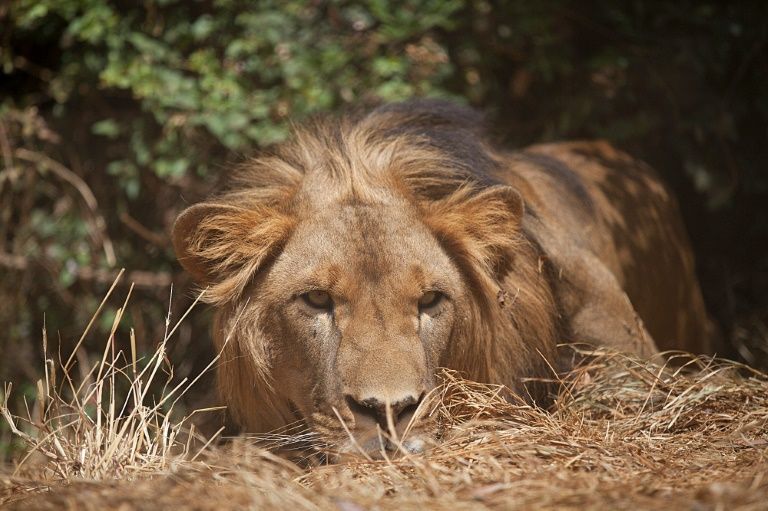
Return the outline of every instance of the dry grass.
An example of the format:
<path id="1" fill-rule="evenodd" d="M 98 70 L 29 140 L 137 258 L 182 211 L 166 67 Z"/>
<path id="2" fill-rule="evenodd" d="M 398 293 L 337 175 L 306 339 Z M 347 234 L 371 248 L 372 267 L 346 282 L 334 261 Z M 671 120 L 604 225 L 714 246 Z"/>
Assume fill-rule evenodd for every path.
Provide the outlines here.
<path id="1" fill-rule="evenodd" d="M 38 383 L 38 398 L 24 420 L 11 415 L 7 403 L 10 387 L 5 387 L 3 414 L 28 446 L 29 457 L 0 476 L 0 504 L 10 509 L 258 509 L 267 508 L 359 510 L 373 508 L 422 509 L 595 509 L 618 508 L 655 509 L 765 509 L 768 501 L 768 376 L 734 363 L 680 355 L 670 363 L 656 364 L 612 352 L 580 352 L 586 362 L 567 378 L 555 407 L 547 411 L 502 399 L 499 387 L 472 383 L 446 371 L 443 384 L 425 411 L 440 426 L 441 442 L 425 454 L 380 461 L 359 460 L 341 465 L 301 467 L 242 438 L 221 446 L 190 447 L 189 417 L 177 417 L 173 406 L 193 382 L 170 384 L 172 371 L 165 367 L 164 353 L 173 332 L 171 327 L 155 354 L 145 362 L 115 351 L 112 334 L 100 359 L 79 383 L 70 376 L 71 361 L 46 359 L 46 378 Z M 148 388 L 156 388 L 163 377 L 160 396 L 153 402 Z"/>

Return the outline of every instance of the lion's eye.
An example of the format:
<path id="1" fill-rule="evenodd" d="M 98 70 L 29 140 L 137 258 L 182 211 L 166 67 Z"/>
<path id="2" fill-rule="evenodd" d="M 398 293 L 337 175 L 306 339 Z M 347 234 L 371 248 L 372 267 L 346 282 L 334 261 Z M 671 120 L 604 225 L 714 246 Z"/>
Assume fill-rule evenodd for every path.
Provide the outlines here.
<path id="1" fill-rule="evenodd" d="M 443 300 L 444 296 L 443 294 L 437 291 L 429 291 L 424 293 L 418 301 L 418 306 L 420 310 L 430 309 L 436 306 Z"/>
<path id="2" fill-rule="evenodd" d="M 314 290 L 303 294 L 301 296 L 305 303 L 314 308 L 321 309 L 330 309 L 333 303 L 333 302 L 328 292 L 318 290 Z"/>

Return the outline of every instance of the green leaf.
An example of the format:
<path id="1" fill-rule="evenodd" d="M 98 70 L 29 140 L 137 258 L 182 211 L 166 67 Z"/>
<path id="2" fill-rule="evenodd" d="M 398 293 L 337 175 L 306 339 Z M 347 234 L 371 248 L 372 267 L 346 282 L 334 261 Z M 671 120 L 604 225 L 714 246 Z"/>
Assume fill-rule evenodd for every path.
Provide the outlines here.
<path id="1" fill-rule="evenodd" d="M 121 130 L 117 122 L 113 119 L 104 119 L 93 124 L 91 128 L 92 133 L 99 135 L 104 136 L 111 139 L 115 139 L 121 134 Z"/>

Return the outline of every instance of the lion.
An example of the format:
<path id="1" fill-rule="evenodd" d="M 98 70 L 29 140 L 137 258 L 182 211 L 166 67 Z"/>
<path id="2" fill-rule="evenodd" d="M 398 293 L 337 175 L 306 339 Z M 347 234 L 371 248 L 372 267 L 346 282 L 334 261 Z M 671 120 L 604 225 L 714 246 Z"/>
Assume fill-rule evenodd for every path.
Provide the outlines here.
<path id="1" fill-rule="evenodd" d="M 412 432 L 395 447 L 381 432 L 402 436 L 413 423 L 418 406 L 435 386 L 438 367 L 451 368 L 474 381 L 502 384 L 532 404 L 547 403 L 554 371 L 568 369 L 569 358 L 558 355 L 558 344 L 583 343 L 616 349 L 647 357 L 663 350 L 710 352 L 711 329 L 694 270 L 694 261 L 676 203 L 652 169 L 602 141 L 550 143 L 512 152 L 492 144 L 479 112 L 439 100 L 419 100 L 379 107 L 369 113 L 309 122 L 276 149 L 244 164 L 225 191 L 182 212 L 173 228 L 173 243 L 180 263 L 206 291 L 203 298 L 215 306 L 213 338 L 223 357 L 217 372 L 218 388 L 237 424 L 248 433 L 270 432 L 298 422 L 345 454 L 359 449 L 371 455 L 396 448 L 419 453 L 429 441 L 429 431 Z"/>

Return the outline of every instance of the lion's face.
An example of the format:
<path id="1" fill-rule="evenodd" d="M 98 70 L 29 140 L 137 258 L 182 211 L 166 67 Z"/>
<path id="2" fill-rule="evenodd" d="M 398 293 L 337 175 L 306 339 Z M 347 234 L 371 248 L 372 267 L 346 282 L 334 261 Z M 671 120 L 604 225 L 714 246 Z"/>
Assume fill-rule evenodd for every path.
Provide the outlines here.
<path id="1" fill-rule="evenodd" d="M 379 455 L 385 450 L 419 452 L 432 436 L 429 420 L 418 420 L 418 406 L 433 387 L 436 368 L 444 365 L 482 381 L 498 379 L 493 363 L 502 356 L 511 372 L 529 356 L 519 345 L 516 327 L 503 335 L 510 341 L 501 354 L 483 347 L 499 332 L 492 315 L 500 312 L 497 301 L 498 285 L 490 276 L 491 268 L 509 264 L 498 256 L 515 237 L 496 235 L 497 230 L 514 233 L 521 213 L 520 197 L 511 188 L 496 186 L 481 191 L 463 187 L 443 200 L 420 203 L 382 189 L 362 199 L 345 194 L 296 192 L 287 214 L 276 205 L 213 203 L 194 205 L 178 218 L 173 237 L 181 262 L 208 289 L 207 300 L 218 305 L 214 337 L 224 359 L 217 372 L 220 390 L 237 422 L 248 432 L 268 432 L 301 421 L 335 452 Z"/>
<path id="2" fill-rule="evenodd" d="M 434 236 L 405 205 L 342 204 L 326 210 L 313 211 L 302 220 L 266 274 L 253 299 L 263 305 L 273 316 L 269 321 L 275 327 L 274 350 L 278 353 L 274 372 L 275 384 L 305 420 L 317 431 L 341 441 L 341 449 L 349 441 L 340 421 L 353 433 L 356 441 L 365 451 L 380 451 L 378 428 L 388 431 L 387 406 L 397 436 L 401 437 L 422 398 L 434 385 L 434 374 L 449 343 L 458 311 L 462 310 L 465 297 L 465 287 L 459 273 Z M 418 450 L 423 441 L 416 428 L 402 443 L 409 450 Z"/>

